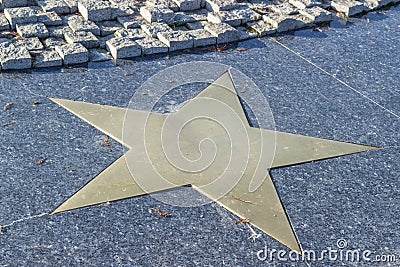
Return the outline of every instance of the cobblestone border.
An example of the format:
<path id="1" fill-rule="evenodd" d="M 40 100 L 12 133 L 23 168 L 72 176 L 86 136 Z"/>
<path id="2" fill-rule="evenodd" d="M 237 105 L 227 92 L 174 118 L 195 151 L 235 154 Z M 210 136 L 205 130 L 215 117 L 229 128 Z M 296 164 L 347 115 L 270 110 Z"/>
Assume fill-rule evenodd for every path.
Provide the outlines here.
<path id="1" fill-rule="evenodd" d="M 387 5 L 400 2 L 400 0 L 269 0 L 122 0 L 0 0 L 0 61 L 2 70 L 36 68 L 77 64 L 93 61 L 127 58 L 205 46 L 209 46 L 265 36 L 271 34 L 299 29 L 320 23 L 324 23 L 380 8 Z"/>

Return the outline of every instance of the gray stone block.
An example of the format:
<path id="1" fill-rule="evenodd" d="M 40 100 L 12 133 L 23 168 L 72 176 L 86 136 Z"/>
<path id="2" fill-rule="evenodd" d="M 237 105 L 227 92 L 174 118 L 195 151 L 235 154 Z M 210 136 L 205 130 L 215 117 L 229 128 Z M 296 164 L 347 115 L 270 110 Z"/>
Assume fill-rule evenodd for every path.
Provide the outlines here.
<path id="1" fill-rule="evenodd" d="M 138 43 L 128 38 L 120 37 L 122 38 L 114 38 L 106 42 L 107 50 L 110 51 L 110 52 L 114 59 L 128 58 L 133 57 L 140 56 L 141 54 L 141 48 Z"/>
<path id="2" fill-rule="evenodd" d="M 206 8 L 210 11 L 214 12 L 218 12 L 226 10 L 232 9 L 238 6 L 238 4 L 236 0 L 206 0 L 205 5 Z"/>
<path id="3" fill-rule="evenodd" d="M 314 21 L 309 18 L 300 14 L 296 15 L 284 15 L 274 14 L 269 16 L 265 15 L 263 17 L 264 21 L 270 24 L 275 28 L 277 29 L 277 32 L 282 32 L 289 31 L 302 28 L 312 23 Z"/>
<path id="4" fill-rule="evenodd" d="M 68 6 L 70 8 L 70 12 L 73 13 L 79 12 L 78 11 L 78 0 L 64 0 L 64 1 Z"/>
<path id="5" fill-rule="evenodd" d="M 26 24 L 22 25 L 18 24 L 16 25 L 16 29 L 18 33 L 21 37 L 32 37 L 45 38 L 49 36 L 49 33 L 46 27 L 43 23 L 33 23 L 29 24 Z"/>
<path id="6" fill-rule="evenodd" d="M 84 31 L 78 31 L 74 32 L 65 32 L 64 36 L 66 41 L 71 44 L 75 43 L 79 43 L 81 44 L 88 49 L 93 48 L 99 47 L 99 41 L 93 33 Z"/>
<path id="7" fill-rule="evenodd" d="M 146 35 L 141 29 L 137 28 L 135 29 L 121 29 L 115 32 L 115 37 L 120 38 L 122 37 L 131 39 L 132 40 L 136 40 L 141 39 L 147 37 Z"/>
<path id="8" fill-rule="evenodd" d="M 241 7 L 243 8 L 232 9 L 227 11 L 221 12 L 212 12 L 208 13 L 208 15 L 207 20 L 212 23 L 219 23 L 224 22 L 230 25 L 235 27 L 245 23 L 261 19 L 261 15 L 250 9 L 246 7 Z"/>
<path id="9" fill-rule="evenodd" d="M 142 28 L 143 32 L 152 37 L 157 37 L 157 34 L 163 32 L 171 32 L 173 31 L 171 27 L 170 27 L 165 23 L 156 23 L 156 22 L 154 23 L 141 25 L 141 30 Z"/>
<path id="10" fill-rule="evenodd" d="M 66 41 L 62 38 L 53 37 L 49 37 L 44 40 L 43 43 L 46 48 L 55 48 L 55 46 L 60 46 L 66 44 Z"/>
<path id="11" fill-rule="evenodd" d="M 139 28 L 141 24 L 143 24 L 147 23 L 142 16 L 128 16 L 126 17 L 117 17 L 117 21 L 122 24 L 122 26 L 126 29 L 130 29 Z"/>
<path id="12" fill-rule="evenodd" d="M 353 15 L 361 13 L 366 10 L 366 8 L 362 2 L 356 1 L 338 0 L 335 0 L 331 1 L 331 7 L 335 10 L 343 13 L 347 16 L 353 16 Z"/>
<path id="13" fill-rule="evenodd" d="M 56 46 L 55 49 L 60 56 L 63 60 L 63 64 L 66 65 L 84 63 L 88 61 L 88 51 L 82 44 L 78 43 L 73 43 L 75 44 L 67 44 L 59 46 Z"/>
<path id="14" fill-rule="evenodd" d="M 207 24 L 206 22 L 200 21 L 196 21 L 198 22 L 187 23 L 186 26 L 189 30 L 193 30 L 204 29 L 205 24 Z"/>
<path id="15" fill-rule="evenodd" d="M 132 8 L 126 5 L 122 5 L 118 6 L 112 4 L 111 7 L 111 19 L 115 19 L 118 17 L 120 17 L 129 16 L 137 14 Z"/>
<path id="16" fill-rule="evenodd" d="M 92 49 L 90 50 L 89 51 L 89 62 L 101 62 L 105 61 L 112 60 L 112 57 L 108 51 L 103 49 Z"/>
<path id="17" fill-rule="evenodd" d="M 329 1 L 321 0 L 289 0 L 289 3 L 296 7 L 300 9 L 311 8 L 317 6 L 322 6 L 324 2 L 328 2 Z"/>
<path id="18" fill-rule="evenodd" d="M 101 21 L 103 22 L 98 22 L 97 24 L 100 29 L 100 35 L 102 36 L 106 36 L 112 34 L 117 31 L 123 29 L 121 24 L 116 21 Z"/>
<path id="19" fill-rule="evenodd" d="M 277 28 L 274 26 L 264 21 L 255 21 L 257 22 L 249 23 L 248 22 L 248 27 L 249 27 L 259 35 L 260 37 L 276 33 Z"/>
<path id="20" fill-rule="evenodd" d="M 15 29 L 16 24 L 22 24 L 33 23 L 37 22 L 39 17 L 44 16 L 45 16 L 45 14 L 41 8 L 36 6 L 28 6 L 30 7 L 9 8 L 4 9 L 4 13 L 11 26 L 12 29 Z"/>
<path id="21" fill-rule="evenodd" d="M 210 23 L 206 25 L 205 24 L 205 29 L 210 32 L 213 36 L 217 37 L 217 42 L 218 44 L 231 42 L 239 40 L 240 35 L 238 31 L 233 27 L 225 23 L 221 23 L 217 24 Z"/>
<path id="22" fill-rule="evenodd" d="M 99 42 L 99 46 L 100 48 L 105 49 L 106 47 L 106 42 L 111 39 L 115 38 L 114 34 L 110 35 L 104 36 L 101 37 L 98 37 Z"/>
<path id="23" fill-rule="evenodd" d="M 175 31 L 171 32 L 160 32 L 156 35 L 158 39 L 169 47 L 169 51 L 173 51 L 191 48 L 195 47 L 194 46 L 194 39 L 192 35 L 189 32 L 185 31 Z"/>
<path id="24" fill-rule="evenodd" d="M 140 8 L 140 14 L 144 19 L 150 23 L 155 22 L 164 22 L 169 23 L 173 22 L 173 17 L 174 19 L 175 14 L 173 11 L 166 7 L 149 6 L 145 6 L 145 7 Z"/>
<path id="25" fill-rule="evenodd" d="M 86 21 L 84 18 L 80 16 L 75 15 L 68 18 L 68 24 L 70 28 L 74 31 L 86 31 L 91 32 L 95 35 L 99 36 L 101 34 L 100 29 L 94 22 L 90 21 Z"/>
<path id="26" fill-rule="evenodd" d="M 189 32 L 193 37 L 194 39 L 194 47 L 199 47 L 212 45 L 216 45 L 217 41 L 217 38 L 211 34 L 211 33 L 204 29 L 200 29 L 196 30 L 193 30 Z"/>
<path id="27" fill-rule="evenodd" d="M 46 25 L 47 26 L 59 26 L 63 25 L 63 21 L 62 19 L 57 13 L 53 12 L 49 12 L 39 18 L 38 17 L 38 22 L 40 22 Z"/>
<path id="28" fill-rule="evenodd" d="M 292 5 L 288 2 L 283 2 L 279 4 L 270 5 L 269 10 L 276 14 L 285 15 L 297 14 L 298 13 L 298 9 L 294 6 Z"/>
<path id="29" fill-rule="evenodd" d="M 8 30 L 10 29 L 10 25 L 6 17 L 3 13 L 0 13 L 0 31 L 4 30 Z"/>
<path id="30" fill-rule="evenodd" d="M 195 10 L 200 9 L 201 5 L 201 0 L 173 0 L 177 5 L 181 11 L 191 11 Z"/>
<path id="31" fill-rule="evenodd" d="M 17 47 L 23 47 L 27 49 L 29 51 L 40 50 L 44 48 L 43 44 L 40 41 L 37 37 L 33 37 L 31 38 L 16 38 L 13 40 L 13 44 Z"/>
<path id="32" fill-rule="evenodd" d="M 31 1 L 27 0 L 1 0 L 0 2 L 3 7 L 6 8 L 22 7 L 27 6 L 31 4 Z"/>
<path id="33" fill-rule="evenodd" d="M 178 12 L 179 10 L 179 6 L 172 0 L 147 0 L 146 3 L 147 6 L 161 6 L 166 7 L 170 9 L 175 12 Z"/>
<path id="34" fill-rule="evenodd" d="M 258 33 L 250 28 L 244 27 L 239 27 L 235 29 L 237 29 L 240 35 L 239 40 L 241 41 L 249 39 L 256 38 L 258 37 Z"/>
<path id="35" fill-rule="evenodd" d="M 57 0 L 37 0 L 37 5 L 41 7 L 45 12 L 54 12 L 58 14 L 66 14 L 70 13 L 70 9 L 68 5 L 63 1 Z"/>
<path id="36" fill-rule="evenodd" d="M 53 49 L 47 49 L 41 51 L 37 53 L 32 53 L 33 57 L 34 57 L 33 62 L 33 67 L 35 68 L 50 67 L 61 66 L 63 63 L 61 56 Z"/>
<path id="37" fill-rule="evenodd" d="M 102 0 L 79 0 L 78 3 L 78 9 L 79 11 L 86 20 L 97 21 L 99 21 L 110 20 L 112 15 L 112 10 L 111 5 L 108 1 Z"/>
<path id="38" fill-rule="evenodd" d="M 365 10 L 369 10 L 367 11 L 373 10 L 379 7 L 379 1 L 377 0 L 364 0 L 363 3 L 363 4 L 365 8 Z"/>
<path id="39" fill-rule="evenodd" d="M 67 26 L 57 26 L 53 27 L 47 27 L 49 33 L 49 37 L 63 38 L 66 31 L 73 31 Z"/>
<path id="40" fill-rule="evenodd" d="M 207 13 L 205 13 L 202 11 L 198 11 L 194 12 L 176 12 L 173 21 L 174 26 L 175 25 L 183 25 L 187 23 L 191 23 L 200 21 L 204 21 L 207 20 Z"/>
<path id="41" fill-rule="evenodd" d="M 0 43 L 0 58 L 1 66 L 3 70 L 12 69 L 24 69 L 31 68 L 32 64 L 32 59 L 27 49 L 23 47 L 17 47 L 13 44 L 8 42 L 2 42 L 4 43 Z"/>
<path id="42" fill-rule="evenodd" d="M 165 53 L 169 51 L 168 46 L 163 43 L 157 39 L 152 37 L 147 37 L 136 41 L 142 49 L 142 55 L 148 55 L 152 54 Z"/>
<path id="43" fill-rule="evenodd" d="M 320 7 L 314 6 L 316 7 L 309 8 L 303 9 L 305 10 L 300 10 L 299 13 L 307 17 L 315 23 L 327 22 L 332 21 L 335 16 L 330 12 Z"/>

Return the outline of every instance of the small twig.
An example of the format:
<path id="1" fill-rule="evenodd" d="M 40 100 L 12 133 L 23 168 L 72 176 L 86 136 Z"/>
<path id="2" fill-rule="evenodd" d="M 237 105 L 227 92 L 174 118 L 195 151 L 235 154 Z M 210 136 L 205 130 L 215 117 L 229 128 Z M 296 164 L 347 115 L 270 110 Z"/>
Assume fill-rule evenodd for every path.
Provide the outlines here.
<path id="1" fill-rule="evenodd" d="M 46 159 L 47 158 L 43 157 L 37 161 L 36 164 L 36 165 L 40 165 L 44 163 L 46 160 Z"/>
<path id="2" fill-rule="evenodd" d="M 4 127 L 15 124 L 15 122 L 13 121 L 11 121 L 9 122 L 1 125 Z"/>
<path id="3" fill-rule="evenodd" d="M 8 102 L 4 105 L 3 110 L 5 111 L 10 108 L 13 104 L 13 102 Z"/>
<path id="4" fill-rule="evenodd" d="M 236 196 L 232 196 L 232 199 L 240 201 L 244 203 L 251 204 L 253 203 L 251 201 L 242 199 Z"/>

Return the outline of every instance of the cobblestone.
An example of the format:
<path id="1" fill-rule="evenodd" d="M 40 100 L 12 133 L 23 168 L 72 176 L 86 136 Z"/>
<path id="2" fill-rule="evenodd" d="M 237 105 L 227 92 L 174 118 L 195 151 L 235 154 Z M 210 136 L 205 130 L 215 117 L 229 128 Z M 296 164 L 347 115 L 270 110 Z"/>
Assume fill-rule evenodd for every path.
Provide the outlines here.
<path id="1" fill-rule="evenodd" d="M 146 35 L 141 29 L 137 29 L 138 28 L 134 29 L 122 29 L 115 32 L 114 35 L 117 37 L 123 37 L 128 38 L 132 40 L 134 40 L 141 39 L 146 37 Z"/>
<path id="2" fill-rule="evenodd" d="M 88 60 L 88 51 L 82 44 L 78 43 L 75 43 L 71 44 L 67 44 L 59 46 L 56 46 L 55 49 L 62 59 L 64 65 L 69 65 L 73 64 L 86 63 Z"/>
<path id="3" fill-rule="evenodd" d="M 37 4 L 46 12 L 54 12 L 58 14 L 66 14 L 70 13 L 70 9 L 68 5 L 63 1 L 57 0 L 37 0 Z"/>
<path id="4" fill-rule="evenodd" d="M 169 51 L 168 46 L 163 43 L 157 39 L 152 37 L 147 37 L 136 41 L 137 42 L 141 48 L 142 52 L 142 55 L 148 55 L 152 54 L 165 53 Z"/>
<path id="5" fill-rule="evenodd" d="M 210 23 L 205 26 L 205 29 L 210 32 L 213 36 L 217 37 L 217 42 L 218 44 L 232 42 L 239 40 L 240 36 L 238 31 L 233 27 L 228 24 L 224 23 L 214 24 L 215 23 Z"/>
<path id="6" fill-rule="evenodd" d="M 109 35 L 121 29 L 122 29 L 122 25 L 116 21 L 104 21 L 102 22 L 98 22 L 97 25 L 100 29 L 100 35 L 103 36 Z"/>
<path id="7" fill-rule="evenodd" d="M 141 55 L 141 49 L 140 45 L 136 42 L 128 38 L 122 37 L 118 37 L 120 38 L 115 38 L 111 39 L 106 42 L 107 50 L 110 51 L 110 52 L 114 59 L 118 59 L 129 58 L 139 56 Z"/>
<path id="8" fill-rule="evenodd" d="M 139 28 L 141 24 L 142 25 L 145 24 L 144 18 L 140 16 L 127 16 L 125 17 L 117 17 L 117 21 L 126 29 L 128 29 Z"/>
<path id="9" fill-rule="evenodd" d="M 150 23 L 152 24 L 147 24 L 141 25 L 141 29 L 148 35 L 152 37 L 157 37 L 157 33 L 162 32 L 171 32 L 173 31 L 171 27 L 164 23 Z"/>
<path id="10" fill-rule="evenodd" d="M 49 12 L 38 18 L 38 22 L 40 22 L 46 25 L 47 26 L 59 26 L 63 25 L 63 23 L 62 19 L 57 13 L 53 12 Z"/>
<path id="11" fill-rule="evenodd" d="M 0 61 L 2 70 L 13 69 L 24 69 L 31 68 L 32 64 L 32 59 L 27 49 L 23 47 L 17 47 L 13 44 L 9 42 L 4 42 L 0 44 Z"/>
<path id="12" fill-rule="evenodd" d="M 7 19 L 3 13 L 0 13 L 0 31 L 5 30 L 9 30 L 10 28 L 10 26 Z"/>
<path id="13" fill-rule="evenodd" d="M 197 29 L 199 30 L 194 30 L 190 32 L 194 39 L 194 47 L 200 47 L 204 46 L 215 45 L 217 42 L 217 38 L 211 34 L 211 33 L 204 29 Z"/>
<path id="14" fill-rule="evenodd" d="M 74 31 L 87 31 L 91 32 L 96 35 L 100 35 L 100 29 L 94 22 L 90 21 L 86 21 L 83 17 L 74 15 L 68 18 L 68 24 L 70 28 Z"/>
<path id="15" fill-rule="evenodd" d="M 46 27 L 43 23 L 34 23 L 30 24 L 25 24 L 21 25 L 17 24 L 16 27 L 16 29 L 18 33 L 21 37 L 32 37 L 45 38 L 49 36 L 49 33 Z"/>
<path id="16" fill-rule="evenodd" d="M 16 38 L 13 43 L 16 47 L 23 47 L 27 49 L 29 51 L 40 50 L 44 48 L 43 44 L 40 42 L 39 38 L 35 37 L 31 37 L 33 38 Z"/>
<path id="17" fill-rule="evenodd" d="M 42 50 L 37 52 L 31 53 L 34 59 L 33 60 L 33 67 L 37 68 L 61 66 L 63 63 L 61 56 L 54 50 L 52 49 L 48 49 L 46 50 Z"/>
<path id="18" fill-rule="evenodd" d="M 153 54 L 237 41 L 298 29 L 354 15 L 400 1 L 400 0 L 135 0 L 0 0 L 0 40 L 3 69 L 38 67 L 60 65 L 60 59 L 66 65 L 87 62 L 90 56 L 91 61 L 107 60 L 111 56 L 117 59 Z M 28 56 L 30 51 L 34 60 Z M 19 36 L 14 35 L 16 30 Z"/>
<path id="19" fill-rule="evenodd" d="M 193 36 L 189 33 L 185 31 L 174 31 L 170 32 L 159 32 L 157 35 L 158 39 L 169 47 L 169 51 L 173 51 L 186 49 L 195 47 L 194 46 L 194 40 Z"/>
<path id="20" fill-rule="evenodd" d="M 33 23 L 37 22 L 39 17 L 44 16 L 44 12 L 43 11 L 40 7 L 36 6 L 30 6 L 26 7 L 8 8 L 4 9 L 4 13 L 12 28 L 15 29 L 16 24 L 22 24 Z"/>
<path id="21" fill-rule="evenodd" d="M 108 1 L 100 0 L 79 0 L 78 3 L 78 9 L 79 11 L 86 20 L 99 21 L 110 20 L 112 15 L 112 11 L 110 3 Z"/>
<path id="22" fill-rule="evenodd" d="M 83 45 L 85 47 L 89 49 L 92 48 L 96 48 L 100 46 L 99 41 L 93 33 L 84 31 L 78 31 L 74 32 L 65 32 L 64 36 L 66 41 L 71 44 L 75 43 L 79 43 Z"/>

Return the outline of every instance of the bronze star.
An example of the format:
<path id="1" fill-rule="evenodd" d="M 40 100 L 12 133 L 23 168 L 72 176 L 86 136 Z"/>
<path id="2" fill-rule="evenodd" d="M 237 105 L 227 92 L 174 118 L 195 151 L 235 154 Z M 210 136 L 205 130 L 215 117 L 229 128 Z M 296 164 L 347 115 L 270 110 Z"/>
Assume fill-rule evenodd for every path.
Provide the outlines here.
<path id="1" fill-rule="evenodd" d="M 277 240 L 291 249 L 302 253 L 301 247 L 269 174 L 269 169 L 281 167 L 377 149 L 373 147 L 251 127 L 241 105 L 230 73 L 226 72 L 198 95 L 189 101 L 175 113 L 163 114 L 54 98 L 50 99 L 96 128 L 129 148 L 128 152 L 104 170 L 57 208 L 52 214 L 87 206 L 126 198 L 190 184 L 197 190 Z"/>

